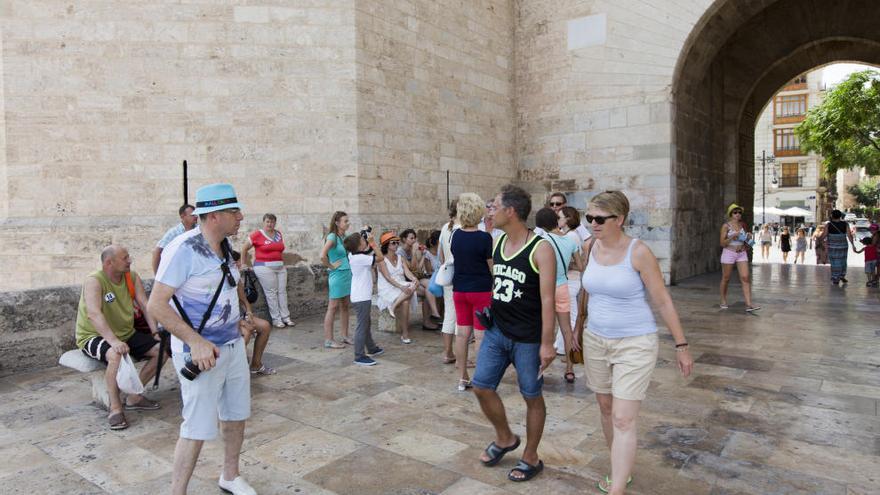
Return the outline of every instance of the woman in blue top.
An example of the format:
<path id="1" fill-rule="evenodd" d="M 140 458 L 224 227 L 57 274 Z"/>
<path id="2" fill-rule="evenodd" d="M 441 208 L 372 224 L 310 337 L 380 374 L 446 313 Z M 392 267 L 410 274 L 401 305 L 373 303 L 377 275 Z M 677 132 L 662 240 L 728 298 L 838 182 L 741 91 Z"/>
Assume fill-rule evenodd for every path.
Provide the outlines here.
<path id="1" fill-rule="evenodd" d="M 588 258 L 582 281 L 589 307 L 587 326 L 583 339 L 588 386 L 595 392 L 600 411 L 604 436 L 611 453 L 611 476 L 600 481 L 598 488 L 605 493 L 622 494 L 630 480 L 637 447 L 637 416 L 648 387 L 658 354 L 657 326 L 645 296 L 647 292 L 674 339 L 678 369 L 685 378 L 692 372 L 693 363 L 678 315 L 665 285 L 657 259 L 645 244 L 624 234 L 623 228 L 629 212 L 629 201 L 621 191 L 607 191 L 594 196 L 588 204 L 586 221 L 591 224 L 593 237 L 587 241 Z"/>
<path id="2" fill-rule="evenodd" d="M 580 246 L 569 238 L 563 235 L 559 227 L 560 220 L 559 214 L 549 207 L 545 207 L 538 211 L 535 218 L 536 226 L 542 229 L 546 233 L 542 236 L 549 241 L 553 248 L 557 266 L 556 277 L 555 310 L 559 329 L 564 339 L 564 347 L 567 357 L 564 378 L 568 383 L 572 383 L 576 380 L 569 350 L 580 350 L 577 341 L 573 338 L 572 327 L 570 318 L 571 300 L 568 288 L 567 272 L 572 259 L 580 251 Z"/>
<path id="3" fill-rule="evenodd" d="M 349 298 L 351 287 L 351 273 L 347 253 L 343 245 L 345 234 L 350 225 L 347 214 L 342 211 L 336 211 L 333 215 L 330 223 L 326 240 L 321 252 L 320 258 L 323 265 L 328 268 L 329 302 L 323 323 L 325 340 L 323 347 L 337 349 L 344 348 L 343 343 L 351 346 L 353 342 L 349 339 Z M 342 343 L 335 340 L 333 336 L 333 320 L 338 309 L 340 315 Z"/>

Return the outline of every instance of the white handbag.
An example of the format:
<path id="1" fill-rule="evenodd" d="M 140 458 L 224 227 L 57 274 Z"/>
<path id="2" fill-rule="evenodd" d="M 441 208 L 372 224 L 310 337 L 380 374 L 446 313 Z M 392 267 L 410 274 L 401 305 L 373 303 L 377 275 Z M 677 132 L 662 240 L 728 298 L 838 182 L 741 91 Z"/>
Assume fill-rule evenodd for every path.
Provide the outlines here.
<path id="1" fill-rule="evenodd" d="M 444 287 L 448 287 L 452 285 L 454 273 L 454 259 L 450 259 L 443 262 L 438 269 L 435 279 L 436 284 Z M 450 247 L 450 254 L 451 252 L 451 242 L 455 232 L 455 229 L 451 234 L 449 239 Z"/>

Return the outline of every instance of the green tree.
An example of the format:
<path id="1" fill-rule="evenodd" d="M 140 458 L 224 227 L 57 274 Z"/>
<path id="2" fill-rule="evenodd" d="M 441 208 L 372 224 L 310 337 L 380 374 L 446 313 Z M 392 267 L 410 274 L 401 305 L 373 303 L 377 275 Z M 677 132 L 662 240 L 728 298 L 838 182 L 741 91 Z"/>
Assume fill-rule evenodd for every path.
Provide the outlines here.
<path id="1" fill-rule="evenodd" d="M 867 208 L 876 207 L 880 198 L 880 183 L 878 180 L 864 179 L 857 184 L 849 187 L 848 191 L 854 198 L 859 205 Z"/>
<path id="2" fill-rule="evenodd" d="M 819 154 L 823 157 L 826 172 L 830 175 L 841 169 L 851 169 L 864 167 L 869 175 L 880 175 L 880 73 L 871 70 L 854 73 L 827 93 L 821 104 L 809 110 L 805 120 L 795 128 L 802 150 Z"/>

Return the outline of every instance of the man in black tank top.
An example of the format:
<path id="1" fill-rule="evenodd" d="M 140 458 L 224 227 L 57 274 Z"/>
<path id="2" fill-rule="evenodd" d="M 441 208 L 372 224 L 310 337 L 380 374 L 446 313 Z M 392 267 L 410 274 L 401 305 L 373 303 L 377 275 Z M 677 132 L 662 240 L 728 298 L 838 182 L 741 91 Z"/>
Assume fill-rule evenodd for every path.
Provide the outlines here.
<path id="1" fill-rule="evenodd" d="M 472 382 L 482 410 L 495 429 L 496 437 L 480 457 L 484 465 L 492 466 L 498 463 L 505 454 L 518 448 L 521 440 L 510 430 L 503 402 L 495 391 L 509 365 L 513 364 L 517 372 L 519 387 L 527 406 L 527 440 L 521 460 L 507 475 L 511 481 L 527 481 L 544 469 L 537 452 L 544 426 L 546 410 L 542 394 L 543 372 L 555 358 L 554 338 L 556 259 L 552 249 L 545 240 L 528 230 L 525 223 L 531 209 L 530 195 L 520 188 L 508 185 L 495 198 L 495 225 L 506 233 L 497 240 L 493 253 L 493 295 L 491 313 L 494 322 L 484 333 Z"/>

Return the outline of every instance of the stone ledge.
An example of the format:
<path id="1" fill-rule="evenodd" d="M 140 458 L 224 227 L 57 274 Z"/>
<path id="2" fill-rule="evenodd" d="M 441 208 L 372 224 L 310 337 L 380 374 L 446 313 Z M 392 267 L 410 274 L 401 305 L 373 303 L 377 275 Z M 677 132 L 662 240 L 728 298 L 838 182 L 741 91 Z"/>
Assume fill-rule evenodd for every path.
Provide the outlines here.
<path id="1" fill-rule="evenodd" d="M 6 292 L 0 292 L 0 377 L 22 371 L 55 366 L 60 355 L 75 347 L 74 330 L 81 285 Z M 301 263 L 293 266 L 288 266 L 288 300 L 292 317 L 297 318 L 323 312 L 327 304 L 327 275 L 325 267 Z M 260 297 L 253 307 L 259 316 L 270 319 L 263 292 L 259 289 Z M 145 286 L 149 292 L 152 285 L 152 280 L 145 280 Z"/>

